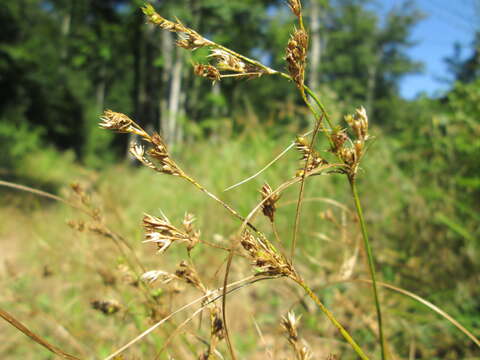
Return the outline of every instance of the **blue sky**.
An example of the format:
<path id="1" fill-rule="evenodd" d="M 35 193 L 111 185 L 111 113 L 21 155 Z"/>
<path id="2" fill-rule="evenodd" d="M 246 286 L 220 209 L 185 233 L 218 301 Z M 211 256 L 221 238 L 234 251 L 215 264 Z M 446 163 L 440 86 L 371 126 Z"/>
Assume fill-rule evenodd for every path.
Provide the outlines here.
<path id="1" fill-rule="evenodd" d="M 412 38 L 418 44 L 408 52 L 412 58 L 424 63 L 424 71 L 420 74 L 407 76 L 401 83 L 401 94 L 405 97 L 411 99 L 421 92 L 425 92 L 430 95 L 434 95 L 449 87 L 438 79 L 448 77 L 447 67 L 443 59 L 452 55 L 455 42 L 468 47 L 472 40 L 475 29 L 480 30 L 480 18 L 479 7 L 480 0 L 415 0 L 416 6 L 426 17 L 413 29 Z M 382 15 L 396 6 L 400 6 L 405 0 L 377 0 L 376 8 Z M 469 55 L 466 48 L 462 55 Z"/>

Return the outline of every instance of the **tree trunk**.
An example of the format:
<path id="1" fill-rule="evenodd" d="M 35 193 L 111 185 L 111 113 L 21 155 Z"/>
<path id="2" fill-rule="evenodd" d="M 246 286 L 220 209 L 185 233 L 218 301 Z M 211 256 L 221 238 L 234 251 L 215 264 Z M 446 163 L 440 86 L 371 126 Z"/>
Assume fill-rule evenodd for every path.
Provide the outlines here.
<path id="1" fill-rule="evenodd" d="M 311 0 L 311 26 L 310 35 L 311 43 L 309 71 L 309 78 L 310 86 L 315 93 L 318 89 L 319 85 L 319 69 L 321 58 L 321 52 L 322 48 L 320 28 L 320 19 L 321 6 L 318 0 Z"/>
<path id="2" fill-rule="evenodd" d="M 173 38 L 171 33 L 167 31 L 161 31 L 161 52 L 163 60 L 161 81 L 162 85 L 161 86 L 163 90 L 160 94 L 159 98 L 159 128 L 161 132 L 166 136 L 168 132 L 168 104 L 170 84 L 170 80 L 172 72 L 173 60 Z"/>
<path id="3" fill-rule="evenodd" d="M 183 64 L 182 49 L 178 47 L 176 49 L 175 60 L 172 71 L 172 75 L 170 87 L 170 91 L 168 113 L 168 122 L 167 131 L 165 135 L 167 144 L 172 145 L 175 141 L 175 136 L 178 126 L 177 119 L 179 111 L 179 106 L 181 98 L 181 90 L 182 74 Z"/>

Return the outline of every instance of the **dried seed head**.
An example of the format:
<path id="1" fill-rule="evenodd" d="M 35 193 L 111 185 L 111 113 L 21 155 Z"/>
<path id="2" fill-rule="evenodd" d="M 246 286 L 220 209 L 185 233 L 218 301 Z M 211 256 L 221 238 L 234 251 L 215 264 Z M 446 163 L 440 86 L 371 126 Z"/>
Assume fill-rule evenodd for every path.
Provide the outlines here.
<path id="1" fill-rule="evenodd" d="M 169 283 L 176 278 L 175 275 L 166 272 L 161 270 L 150 270 L 152 271 L 145 272 L 141 277 L 142 280 L 151 283 L 155 282 L 159 279 L 161 279 L 162 283 L 167 284 Z"/>
<path id="2" fill-rule="evenodd" d="M 265 200 L 262 206 L 262 210 L 263 214 L 269 218 L 272 223 L 274 221 L 274 217 L 276 210 L 276 202 L 280 199 L 280 195 L 276 194 L 272 194 L 272 189 L 269 185 L 268 183 L 265 183 L 260 191 L 262 196 L 262 200 Z"/>
<path id="3" fill-rule="evenodd" d="M 357 139 L 365 142 L 368 138 L 368 118 L 364 107 L 360 107 L 360 108 L 356 110 L 354 115 L 349 115 L 345 116 L 345 120 L 352 129 Z"/>
<path id="4" fill-rule="evenodd" d="M 291 266 L 284 257 L 272 250 L 271 248 L 264 244 L 256 238 L 248 231 L 244 231 L 241 236 L 240 242 L 242 246 L 247 252 L 250 257 L 253 261 L 253 265 L 259 269 L 258 275 L 283 276 L 291 276 L 295 274 Z"/>
<path id="5" fill-rule="evenodd" d="M 298 87 L 303 91 L 304 77 L 306 63 L 308 44 L 308 34 L 304 30 L 300 29 L 301 30 L 295 30 L 291 36 L 287 45 L 286 52 L 286 58 L 288 70 L 292 78 Z"/>
<path id="6" fill-rule="evenodd" d="M 300 356 L 298 356 L 300 360 L 311 360 L 313 357 L 313 355 L 310 349 L 306 346 L 303 346 L 299 349 L 298 354 Z"/>
<path id="7" fill-rule="evenodd" d="M 167 174 L 177 176 L 183 176 L 184 174 L 182 170 L 178 166 L 171 158 L 165 143 L 159 134 L 155 133 L 151 136 L 152 148 L 148 150 L 148 155 L 160 163 L 160 168 L 156 168 L 157 171 Z"/>
<path id="8" fill-rule="evenodd" d="M 354 147 L 357 160 L 358 159 L 361 157 L 363 150 L 364 146 L 364 142 L 360 140 L 355 140 L 354 143 Z"/>
<path id="9" fill-rule="evenodd" d="M 215 67 L 221 71 L 230 71 L 242 73 L 246 72 L 246 65 L 243 61 L 227 52 L 223 50 L 219 49 L 213 49 L 208 57 L 214 61 Z"/>
<path id="10" fill-rule="evenodd" d="M 144 165 L 158 172 L 176 176 L 184 176 L 184 174 L 178 166 L 170 157 L 166 145 L 160 136 L 156 132 L 150 137 L 149 135 L 146 140 L 152 144 L 152 147 L 148 150 L 146 152 L 144 146 L 136 144 L 132 144 L 129 150 L 130 154 Z M 150 158 L 156 161 L 155 163 L 150 160 Z"/>
<path id="11" fill-rule="evenodd" d="M 145 242 L 153 242 L 157 244 L 159 252 L 163 252 L 169 248 L 173 242 L 187 242 L 187 250 L 190 251 L 199 241 L 200 231 L 194 229 L 192 224 L 195 220 L 194 216 L 190 214 L 186 214 L 183 221 L 184 231 L 181 230 L 172 225 L 167 217 L 160 218 L 145 214 L 143 221 L 143 225 L 145 230 Z"/>
<path id="12" fill-rule="evenodd" d="M 184 26 L 180 21 L 174 22 L 166 19 L 156 12 L 154 8 L 151 4 L 146 4 L 142 9 L 143 13 L 147 16 L 147 20 L 151 23 L 160 27 L 165 30 L 173 32 L 184 33 L 189 34 L 194 31 Z"/>
<path id="13" fill-rule="evenodd" d="M 300 0 L 288 0 L 288 4 L 290 8 L 294 15 L 296 15 L 298 18 L 301 14 L 301 11 L 302 7 L 301 2 Z"/>
<path id="14" fill-rule="evenodd" d="M 117 301 L 113 300 L 95 300 L 91 302 L 91 304 L 92 308 L 100 311 L 106 315 L 110 315 L 114 314 L 119 311 L 122 307 Z"/>
<path id="15" fill-rule="evenodd" d="M 302 155 L 301 161 L 306 161 L 306 167 L 307 173 L 315 169 L 321 165 L 327 164 L 327 161 L 320 157 L 320 156 L 310 145 L 306 138 L 299 136 L 295 142 L 296 148 Z M 304 167 L 297 172 L 296 176 L 304 176 Z"/>
<path id="16" fill-rule="evenodd" d="M 345 130 L 341 129 L 337 128 L 339 129 L 335 129 L 332 133 L 331 140 L 332 138 L 332 147 L 331 152 L 336 153 L 344 146 L 345 142 L 349 139 L 347 134 Z"/>
<path id="17" fill-rule="evenodd" d="M 68 226 L 74 230 L 79 231 L 77 232 L 82 232 L 86 229 L 86 225 L 84 221 L 81 221 L 69 220 L 67 223 Z"/>
<path id="18" fill-rule="evenodd" d="M 218 81 L 220 80 L 221 76 L 219 70 L 213 66 L 209 65 L 199 64 L 194 64 L 194 73 L 199 76 L 207 78 L 213 81 L 213 82 Z"/>
<path id="19" fill-rule="evenodd" d="M 344 163 L 352 167 L 353 168 L 356 164 L 357 156 L 356 158 L 356 153 L 352 148 L 348 147 L 343 147 L 345 148 L 340 149 L 339 154 L 340 158 L 344 161 Z"/>
<path id="20" fill-rule="evenodd" d="M 287 332 L 289 340 L 296 342 L 298 339 L 298 332 L 297 330 L 299 321 L 301 317 L 301 316 L 297 318 L 294 312 L 292 311 L 291 311 L 287 313 L 287 316 L 282 317 L 281 325 L 286 332 Z"/>
<path id="21" fill-rule="evenodd" d="M 145 151 L 144 146 L 138 144 L 132 143 L 130 146 L 129 150 L 130 154 L 134 157 L 144 165 L 150 168 L 158 171 L 159 169 L 146 157 L 145 156 Z"/>
<path id="22" fill-rule="evenodd" d="M 291 344 L 296 354 L 296 358 L 300 360 L 308 360 L 312 358 L 312 354 L 309 348 L 305 345 L 300 340 L 298 336 L 298 327 L 301 316 L 297 318 L 292 310 L 286 316 L 282 317 L 281 325 L 285 331 L 286 331 L 289 343 Z"/>
<path id="23" fill-rule="evenodd" d="M 144 138 L 148 138 L 148 134 L 142 129 L 131 119 L 126 115 L 122 113 L 111 111 L 113 110 L 105 110 L 103 114 L 100 119 L 101 121 L 98 125 L 103 129 L 112 130 L 121 133 L 132 133 L 140 136 Z"/>
<path id="24" fill-rule="evenodd" d="M 102 117 L 100 118 L 101 122 L 100 121 L 99 126 L 103 129 L 113 130 L 118 132 L 125 133 L 131 132 L 132 128 L 133 122 L 128 116 L 122 113 L 115 112 L 111 110 L 105 110 Z"/>
<path id="25" fill-rule="evenodd" d="M 189 34 L 185 36 L 182 36 L 180 32 L 179 36 L 180 38 L 176 41 L 176 45 L 182 48 L 189 50 L 195 50 L 202 47 L 206 46 L 210 43 L 207 40 L 200 36 L 196 36 L 193 34 Z"/>
<path id="26" fill-rule="evenodd" d="M 176 18 L 176 22 L 171 21 L 164 18 L 156 12 L 152 5 L 147 4 L 141 9 L 147 17 L 149 22 L 165 30 L 177 33 L 180 37 L 178 41 L 176 42 L 177 46 L 190 50 L 195 50 L 202 47 L 207 46 L 212 44 L 211 42 L 203 37 L 194 30 L 189 28 L 184 25 Z"/>
<path id="27" fill-rule="evenodd" d="M 205 293 L 208 292 L 206 288 L 202 283 L 195 269 L 186 262 L 182 261 L 179 265 L 177 270 L 176 270 L 175 274 L 178 278 L 182 279 L 196 288 L 200 290 Z"/>
<path id="28" fill-rule="evenodd" d="M 159 252 L 163 252 L 167 250 L 174 241 L 188 241 L 188 235 L 179 230 L 171 224 L 169 220 L 165 216 L 163 219 L 146 214 L 145 215 L 143 220 L 143 224 L 145 231 L 145 238 L 144 242 L 153 242 L 157 244 Z"/>
<path id="29" fill-rule="evenodd" d="M 199 243 L 200 239 L 200 231 L 195 229 L 193 226 L 193 222 L 196 220 L 193 214 L 186 213 L 184 218 L 183 220 L 183 224 L 185 231 L 189 237 L 188 245 L 187 246 L 187 250 L 190 251 Z"/>
<path id="30" fill-rule="evenodd" d="M 219 308 L 216 305 L 211 311 L 211 335 L 216 338 L 216 339 L 221 340 L 225 337 L 225 330 L 222 318 L 220 312 Z"/>

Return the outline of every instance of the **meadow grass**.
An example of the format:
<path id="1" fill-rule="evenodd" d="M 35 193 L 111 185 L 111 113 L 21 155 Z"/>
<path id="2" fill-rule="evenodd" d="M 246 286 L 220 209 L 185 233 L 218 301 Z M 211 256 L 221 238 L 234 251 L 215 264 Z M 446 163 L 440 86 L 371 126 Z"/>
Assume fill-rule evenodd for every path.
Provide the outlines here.
<path id="1" fill-rule="evenodd" d="M 90 358 L 104 357 L 147 327 L 152 321 L 136 288 L 129 283 L 131 275 L 125 268 L 125 260 L 110 241 L 93 234 L 74 231 L 66 224 L 70 220 L 86 219 L 78 211 L 61 204 L 31 195 L 2 189 L 2 214 L 8 214 L 1 226 L 2 254 L 0 307 L 8 309 L 39 333 L 65 350 Z M 159 268 L 172 271 L 183 256 L 185 250 L 172 247 L 169 257 L 158 257 L 154 248 L 142 245 L 141 214 L 164 211 L 173 222 L 178 222 L 187 210 L 195 214 L 204 239 L 225 246 L 238 226 L 234 219 L 224 216 L 224 210 L 198 193 L 189 191 L 189 185 L 180 183 L 175 178 L 157 175 L 147 169 L 125 165 L 112 166 L 101 172 L 83 169 L 57 160 L 56 166 L 59 178 L 77 179 L 85 186 L 105 215 L 107 224 L 125 237 L 148 269 Z M 334 199 L 353 211 L 353 204 L 343 191 L 345 183 L 333 177 L 318 177 L 306 189 L 304 211 L 310 215 L 304 217 L 299 240 L 298 267 L 312 279 L 312 287 L 321 294 L 327 306 L 334 306 L 336 314 L 368 348 L 376 344 L 368 287 L 348 283 L 325 288 L 328 284 L 342 279 L 342 273 L 348 270 L 348 261 L 355 253 L 354 239 L 358 242 L 358 228 L 347 219 L 347 226 L 339 230 L 328 217 L 333 215 L 340 220 L 346 215 L 332 204 L 313 200 L 319 198 Z M 263 358 L 267 351 L 286 358 L 288 352 L 287 341 L 275 335 L 280 331 L 279 320 L 290 307 L 303 314 L 301 333 L 319 359 L 333 353 L 344 359 L 356 358 L 342 343 L 335 340 L 335 331 L 293 287 L 274 279 L 274 284 L 258 283 L 231 296 L 230 327 L 240 357 L 250 359 Z M 231 191 L 222 193 L 224 188 L 250 175 L 270 161 L 271 155 L 279 152 L 291 141 L 288 137 L 277 139 L 244 137 L 226 140 L 221 146 L 201 142 L 190 144 L 191 151 L 177 155 L 179 164 L 195 164 L 190 172 L 244 214 L 259 200 L 258 188 L 266 181 L 273 185 L 281 182 L 285 172 L 295 172 L 298 155 L 293 151 L 257 179 Z M 400 232 L 406 226 L 395 221 L 402 211 L 401 200 L 406 193 L 412 201 L 420 197 L 414 184 L 395 166 L 388 146 L 380 138 L 376 144 L 377 149 L 364 164 L 365 172 L 361 178 L 368 209 L 367 216 L 382 266 L 382 277 L 390 282 L 399 283 L 399 268 L 412 265 L 404 264 L 404 255 L 391 239 L 383 238 L 382 234 Z M 399 357 L 406 356 L 414 338 L 417 351 L 435 358 L 435 340 L 440 333 L 446 348 L 467 342 L 456 334 L 448 324 L 414 303 L 397 295 L 382 298 L 388 310 L 387 329 Z M 0 349 L 0 357 L 30 359 L 48 357 L 48 353 L 5 323 L 0 323 L 1 331 L 6 340 Z M 196 264 L 210 284 L 217 284 L 215 273 L 226 257 L 221 250 L 197 248 L 192 251 Z M 129 358 L 149 358 L 154 356 L 174 327 L 168 324 L 127 352 Z M 293 222 L 297 192 L 293 189 L 282 196 L 277 213 L 279 234 L 290 233 Z M 179 335 L 170 353 L 179 358 L 193 358 L 201 345 L 189 332 Z M 115 300 L 125 308 L 118 313 L 105 315 L 90 306 L 93 300 Z M 358 277 L 365 277 L 360 253 L 352 270 Z M 241 262 L 234 267 L 239 278 L 248 274 L 248 263 Z M 69 197 L 70 191 L 60 179 L 58 193 Z M 163 300 L 170 290 L 152 288 Z M 238 153 L 245 154 L 249 161 L 238 162 Z M 261 225 L 268 229 L 268 219 L 258 218 Z M 181 295 L 193 299 L 191 291 L 184 289 Z M 239 164 L 226 173 L 224 164 Z M 181 304 L 172 300 L 166 311 Z M 456 309 L 455 302 L 448 309 Z M 454 354 L 443 358 L 456 358 Z"/>

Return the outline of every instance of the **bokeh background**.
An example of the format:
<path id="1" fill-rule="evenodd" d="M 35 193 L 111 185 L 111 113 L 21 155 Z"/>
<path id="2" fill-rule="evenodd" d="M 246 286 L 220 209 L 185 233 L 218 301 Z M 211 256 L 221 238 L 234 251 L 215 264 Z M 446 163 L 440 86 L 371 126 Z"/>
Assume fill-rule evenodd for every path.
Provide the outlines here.
<path id="1" fill-rule="evenodd" d="M 98 129 L 99 116 L 107 108 L 128 114 L 149 131 L 160 131 L 178 161 L 194 177 L 245 215 L 259 201 L 259 189 L 266 180 L 274 187 L 291 178 L 300 164 L 293 150 L 257 178 L 233 190 L 222 190 L 258 171 L 313 124 L 293 84 L 275 77 L 246 80 L 223 79 L 215 84 L 193 75 L 192 63 L 205 62 L 205 51 L 189 52 L 174 46 L 175 35 L 147 25 L 136 0 L 4 0 L 0 4 L 0 180 L 40 189 L 76 202 L 69 184 L 79 182 L 106 224 L 125 238 L 146 268 L 172 270 L 185 253 L 175 248 L 167 257 L 142 244 L 141 220 L 144 212 L 159 215 L 162 210 L 177 225 L 186 211 L 195 214 L 204 239 L 226 247 L 239 225 L 224 210 L 184 183 L 137 166 L 127 155 L 130 138 Z M 317 92 L 337 124 L 358 106 L 366 106 L 375 139 L 363 164 L 359 184 L 381 280 L 409 290 L 438 305 L 480 337 L 480 2 L 476 0 L 387 0 L 312 0 L 304 2 L 305 20 L 310 29 L 308 84 Z M 108 239 L 71 225 L 89 218 L 64 204 L 16 189 L 0 187 L 0 305 L 49 341 L 84 358 L 102 358 L 149 326 L 158 316 L 149 312 L 128 267 L 128 258 Z M 323 175 L 307 183 L 297 262 L 324 300 L 368 349 L 377 352 L 374 309 L 369 288 L 346 280 L 368 277 L 356 223 L 349 211 L 354 208 L 344 178 Z M 215 41 L 277 69 L 285 70 L 284 50 L 295 21 L 283 0 L 165 0 L 152 3 L 164 17 L 179 20 Z M 279 283 L 258 284 L 231 295 L 231 332 L 242 359 L 293 358 L 279 327 L 280 318 L 291 308 L 302 314 L 302 334 L 319 360 L 333 354 L 344 360 L 355 358 L 336 333 L 293 286 Z M 401 295 L 383 290 L 387 334 L 393 359 L 480 359 L 479 348 L 444 319 Z M 0 359 L 49 359 L 54 357 L 7 324 L 0 321 Z M 192 255 L 210 287 L 221 286 L 225 252 L 200 247 Z M 168 353 L 177 359 L 197 359 L 204 345 L 193 330 L 205 331 L 206 320 L 179 334 Z M 278 216 L 278 230 L 287 245 L 290 240 L 298 188 L 283 194 Z M 174 324 L 131 349 L 124 359 L 154 358 Z M 181 304 L 185 289 L 153 288 L 163 314 Z M 99 300 L 117 301 L 122 311 L 105 315 L 90 305 Z M 233 278 L 249 275 L 248 263 L 237 262 Z M 257 220 L 269 232 L 268 221 Z"/>

